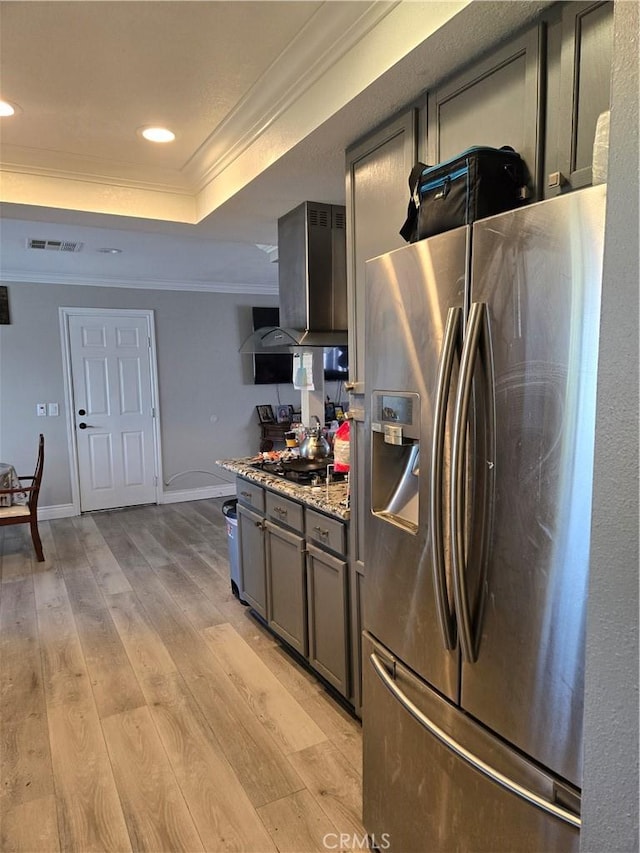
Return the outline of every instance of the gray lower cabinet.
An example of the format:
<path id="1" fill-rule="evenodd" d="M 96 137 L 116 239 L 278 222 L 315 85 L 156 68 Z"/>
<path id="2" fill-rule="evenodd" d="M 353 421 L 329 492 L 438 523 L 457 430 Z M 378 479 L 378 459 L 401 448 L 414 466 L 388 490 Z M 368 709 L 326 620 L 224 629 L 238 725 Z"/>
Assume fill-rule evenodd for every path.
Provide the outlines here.
<path id="1" fill-rule="evenodd" d="M 240 477 L 237 482 L 240 559 L 241 596 L 266 622 L 272 631 L 307 660 L 317 673 L 353 704 L 355 695 L 359 704 L 359 686 L 354 683 L 353 646 L 360 646 L 360 601 L 354 609 L 350 598 L 349 567 L 347 560 L 348 524 Z M 357 616 L 358 633 L 354 641 L 352 613 Z"/>
<path id="2" fill-rule="evenodd" d="M 352 671 L 352 695 L 351 700 L 357 715 L 361 718 L 362 706 L 362 633 L 365 625 L 364 608 L 364 586 L 365 582 L 364 567 L 356 562 L 350 565 L 350 598 L 349 602 L 351 623 L 351 649 Z"/>
<path id="3" fill-rule="evenodd" d="M 272 630 L 281 637 L 303 656 L 307 657 L 308 647 L 307 624 L 307 603 L 305 569 L 304 538 L 301 534 L 287 530 L 268 520 L 265 524 L 266 528 L 266 543 L 267 593 L 268 606 L 267 611 L 267 621 Z"/>
<path id="4" fill-rule="evenodd" d="M 350 622 L 348 584 L 348 565 L 345 554 L 346 536 L 345 525 L 335 519 L 329 518 L 307 509 L 307 580 L 309 643 L 309 660 L 312 666 L 334 687 L 347 698 L 351 698 Z"/>
<path id="5" fill-rule="evenodd" d="M 262 515 L 244 505 L 239 501 L 237 510 L 239 542 L 240 572 L 240 597 L 259 613 L 263 618 L 267 619 L 267 608 L 264 535 L 265 521 Z"/>
<path id="6" fill-rule="evenodd" d="M 308 648 L 304 535 L 304 510 L 302 504 L 266 489 L 265 496 L 265 538 L 267 593 L 267 621 L 271 629 L 302 655 L 306 657 Z"/>

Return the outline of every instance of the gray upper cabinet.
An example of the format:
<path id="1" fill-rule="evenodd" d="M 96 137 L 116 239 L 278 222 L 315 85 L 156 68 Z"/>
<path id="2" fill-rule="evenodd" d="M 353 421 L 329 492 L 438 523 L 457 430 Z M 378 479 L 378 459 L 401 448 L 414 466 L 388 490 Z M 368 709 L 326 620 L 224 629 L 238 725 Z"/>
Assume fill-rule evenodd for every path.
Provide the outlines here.
<path id="1" fill-rule="evenodd" d="M 508 144 L 523 157 L 530 175 L 529 188 L 533 199 L 540 198 L 541 174 L 541 158 L 542 70 L 541 60 L 544 30 L 542 25 L 538 25 L 496 50 L 488 57 L 430 91 L 428 97 L 427 159 L 430 164 L 445 161 L 472 146 L 488 146 L 497 148 Z"/>
<path id="2" fill-rule="evenodd" d="M 596 126 L 599 115 L 609 109 L 613 35 L 613 2 L 572 2 L 562 6 L 562 34 L 559 90 L 559 113 L 561 117 L 558 129 L 558 169 L 565 189 L 576 189 L 592 183 L 592 160 Z"/>
<path id="3" fill-rule="evenodd" d="M 363 393 L 364 373 L 364 297 L 366 260 L 404 245 L 399 231 L 405 219 L 409 195 L 408 176 L 417 158 L 416 110 L 410 109 L 346 151 L 347 246 L 349 293 L 349 349 L 350 381 L 356 384 L 355 393 Z"/>

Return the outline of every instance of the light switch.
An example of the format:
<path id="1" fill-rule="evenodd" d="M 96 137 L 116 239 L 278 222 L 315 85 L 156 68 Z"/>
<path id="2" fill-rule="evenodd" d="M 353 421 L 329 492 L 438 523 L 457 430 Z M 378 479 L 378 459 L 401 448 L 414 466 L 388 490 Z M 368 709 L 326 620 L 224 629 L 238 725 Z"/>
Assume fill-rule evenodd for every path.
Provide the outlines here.
<path id="1" fill-rule="evenodd" d="M 58 403 L 47 403 L 47 412 L 48 416 L 59 416 L 59 407 Z"/>
<path id="2" fill-rule="evenodd" d="M 47 414 L 46 404 L 42 403 L 38 403 L 36 406 L 36 412 L 37 416 L 46 416 Z"/>

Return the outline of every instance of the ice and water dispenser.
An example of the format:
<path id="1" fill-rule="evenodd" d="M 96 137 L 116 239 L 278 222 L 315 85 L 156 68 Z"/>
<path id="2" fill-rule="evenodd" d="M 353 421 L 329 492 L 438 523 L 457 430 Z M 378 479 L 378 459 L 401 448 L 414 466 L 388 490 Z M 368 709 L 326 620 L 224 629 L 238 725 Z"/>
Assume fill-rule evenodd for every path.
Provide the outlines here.
<path id="1" fill-rule="evenodd" d="M 409 392 L 373 391 L 371 403 L 371 511 L 381 519 L 413 532 L 417 532 L 419 519 L 420 443 L 420 398 L 418 394 Z"/>

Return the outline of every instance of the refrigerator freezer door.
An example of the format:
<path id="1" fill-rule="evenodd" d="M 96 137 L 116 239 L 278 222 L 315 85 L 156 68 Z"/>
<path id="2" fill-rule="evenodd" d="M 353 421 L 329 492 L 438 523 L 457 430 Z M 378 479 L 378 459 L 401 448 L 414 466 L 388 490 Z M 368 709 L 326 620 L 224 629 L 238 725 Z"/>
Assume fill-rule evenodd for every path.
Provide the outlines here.
<path id="1" fill-rule="evenodd" d="M 604 187 L 595 187 L 477 223 L 474 227 L 471 302 L 485 305 L 494 382 L 495 430 L 495 459 L 489 460 L 494 473 L 494 502 L 483 617 L 477 638 L 477 662 L 463 664 L 461 707 L 499 735 L 576 786 L 581 787 L 581 761 L 584 641 L 588 571 L 604 213 Z"/>
<path id="2" fill-rule="evenodd" d="M 442 633 L 442 602 L 435 601 L 430 514 L 433 427 L 440 358 L 450 309 L 457 309 L 461 322 L 468 271 L 469 228 L 461 228 L 398 250 L 367 262 L 366 353 L 365 379 L 367 391 L 366 428 L 369 477 L 365 492 L 366 520 L 365 551 L 366 576 L 364 618 L 366 628 L 441 692 L 457 701 L 459 688 L 459 656 L 454 637 L 449 649 Z M 417 485 L 417 500 L 412 501 L 411 523 L 392 518 L 392 513 L 381 511 L 384 495 L 395 495 L 409 469 Z M 418 446 L 413 431 L 403 446 L 385 442 L 381 420 L 399 410 L 398 419 L 413 422 L 419 411 Z M 450 446 L 450 419 L 445 412 L 453 406 L 452 399 L 448 407 L 445 400 L 443 445 Z M 451 587 L 446 577 L 437 588 L 447 599 L 444 609 L 452 607 Z M 446 463 L 439 473 L 444 491 L 449 469 Z M 448 541 L 443 542 L 444 559 L 448 566 Z M 411 453 L 419 454 L 419 465 L 411 465 Z M 413 405 L 401 407 L 399 402 L 411 400 Z"/>
<path id="3" fill-rule="evenodd" d="M 371 660 L 390 674 L 393 670 L 390 653 L 365 634 L 363 646 L 364 728 L 363 782 L 364 788 L 364 826 L 380 850 L 402 853 L 449 853 L 453 851 L 473 851 L 477 853 L 545 853 L 578 851 L 579 818 L 560 803 L 570 797 L 558 797 L 558 783 L 468 718 L 397 662 L 390 679 L 393 690 L 387 687 Z M 435 736 L 418 719 L 421 715 L 438 728 L 444 737 L 460 747 L 466 755 L 539 802 L 539 806 L 488 777 Z M 415 716 L 402 704 L 407 701 L 415 708 Z"/>

